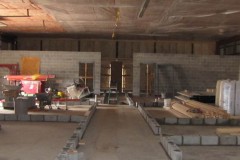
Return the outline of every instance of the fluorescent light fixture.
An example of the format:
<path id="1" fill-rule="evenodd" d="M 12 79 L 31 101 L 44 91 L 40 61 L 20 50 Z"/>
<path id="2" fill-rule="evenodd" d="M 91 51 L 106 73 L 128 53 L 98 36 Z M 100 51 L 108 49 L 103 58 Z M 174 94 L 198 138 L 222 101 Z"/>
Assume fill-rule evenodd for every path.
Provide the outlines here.
<path id="1" fill-rule="evenodd" d="M 240 10 L 228 10 L 222 13 L 223 14 L 227 15 L 232 14 L 239 13 L 240 11 Z"/>
<path id="2" fill-rule="evenodd" d="M 147 8 L 150 1 L 151 0 L 144 0 L 140 9 L 139 13 L 138 14 L 138 18 L 142 18 L 146 9 Z"/>

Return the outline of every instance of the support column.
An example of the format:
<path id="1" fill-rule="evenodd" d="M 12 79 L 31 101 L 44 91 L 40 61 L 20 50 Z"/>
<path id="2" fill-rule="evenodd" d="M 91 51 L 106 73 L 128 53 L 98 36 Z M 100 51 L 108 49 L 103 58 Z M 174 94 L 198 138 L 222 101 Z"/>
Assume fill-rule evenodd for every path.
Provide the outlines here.
<path id="1" fill-rule="evenodd" d="M 140 94 L 140 63 L 135 62 L 135 61 L 134 59 L 133 66 L 133 95 L 135 96 L 139 96 Z"/>

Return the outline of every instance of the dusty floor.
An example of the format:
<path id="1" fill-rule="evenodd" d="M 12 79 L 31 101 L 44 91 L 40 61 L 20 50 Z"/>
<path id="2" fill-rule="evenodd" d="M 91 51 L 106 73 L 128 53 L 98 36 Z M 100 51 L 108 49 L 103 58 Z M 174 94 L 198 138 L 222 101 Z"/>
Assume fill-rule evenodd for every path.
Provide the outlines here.
<path id="1" fill-rule="evenodd" d="M 203 146 L 205 147 L 199 146 L 180 146 L 180 148 L 183 152 L 183 160 L 239 160 L 240 158 L 240 146 Z"/>
<path id="2" fill-rule="evenodd" d="M 167 110 L 162 108 L 156 107 L 145 107 L 145 110 L 154 118 L 159 119 L 167 117 L 174 117 L 183 118 L 187 118 L 187 117 L 179 112 L 176 111 L 172 109 Z"/>
<path id="3" fill-rule="evenodd" d="M 98 107 L 98 108 L 87 130 L 83 140 L 86 144 L 80 147 L 78 151 L 83 151 L 85 154 L 86 160 L 155 160 L 159 159 L 163 160 L 167 160 L 169 159 L 163 149 L 159 143 L 159 137 L 153 135 L 149 127 L 141 116 L 136 108 L 131 108 L 127 106 L 121 106 L 115 107 L 107 106 L 105 107 Z"/>
<path id="4" fill-rule="evenodd" d="M 197 126 L 181 125 L 161 125 L 162 133 L 165 135 L 216 135 L 216 129 L 219 128 L 223 128 L 227 126 Z M 229 128 L 228 126 L 227 128 Z"/>
<path id="5" fill-rule="evenodd" d="M 71 123 L 45 123 L 41 122 L 37 123 L 33 122 L 7 122 L 1 121 L 2 129 L 0 132 L 0 160 L 53 160 L 57 155 L 60 151 L 62 147 L 66 144 L 67 139 L 72 135 L 74 129 L 76 128 L 77 124 Z"/>

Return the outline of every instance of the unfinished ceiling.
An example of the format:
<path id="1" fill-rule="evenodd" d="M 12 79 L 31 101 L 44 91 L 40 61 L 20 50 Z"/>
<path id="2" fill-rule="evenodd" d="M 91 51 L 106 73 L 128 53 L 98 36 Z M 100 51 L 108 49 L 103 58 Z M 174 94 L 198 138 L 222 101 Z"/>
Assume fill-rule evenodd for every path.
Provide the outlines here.
<path id="1" fill-rule="evenodd" d="M 240 31 L 240 21 L 237 20 L 240 18 L 240 0 L 40 0 L 0 0 L 0 31 L 6 33 L 52 33 L 99 36 L 113 38 L 124 36 L 141 36 L 157 38 L 159 37 L 194 38 L 205 38 L 218 39 L 238 35 Z"/>

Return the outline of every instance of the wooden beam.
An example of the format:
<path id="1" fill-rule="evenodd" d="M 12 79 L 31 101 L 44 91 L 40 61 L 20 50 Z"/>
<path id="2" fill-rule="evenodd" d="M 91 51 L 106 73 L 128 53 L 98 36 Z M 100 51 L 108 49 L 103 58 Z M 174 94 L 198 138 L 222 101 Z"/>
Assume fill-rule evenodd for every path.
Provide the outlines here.
<path id="1" fill-rule="evenodd" d="M 190 112 L 191 108 L 182 104 L 178 103 L 174 103 L 172 106 L 173 109 L 189 117 L 190 118 L 202 118 L 205 116 L 200 113 L 196 113 Z"/>

